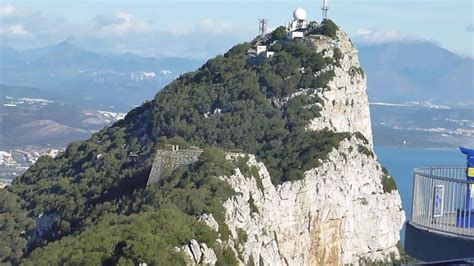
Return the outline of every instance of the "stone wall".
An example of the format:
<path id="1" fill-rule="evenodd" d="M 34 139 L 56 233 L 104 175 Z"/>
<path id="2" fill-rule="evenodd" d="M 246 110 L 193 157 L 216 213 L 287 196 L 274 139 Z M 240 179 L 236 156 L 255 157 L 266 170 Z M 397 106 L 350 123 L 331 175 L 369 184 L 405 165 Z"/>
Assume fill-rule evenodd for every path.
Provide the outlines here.
<path id="1" fill-rule="evenodd" d="M 187 165 L 197 161 L 199 157 L 203 150 L 197 149 L 185 149 L 183 150 L 159 150 L 156 152 L 154 162 L 147 182 L 147 186 L 158 183 L 161 180 L 171 175 L 172 172 L 180 166 Z"/>

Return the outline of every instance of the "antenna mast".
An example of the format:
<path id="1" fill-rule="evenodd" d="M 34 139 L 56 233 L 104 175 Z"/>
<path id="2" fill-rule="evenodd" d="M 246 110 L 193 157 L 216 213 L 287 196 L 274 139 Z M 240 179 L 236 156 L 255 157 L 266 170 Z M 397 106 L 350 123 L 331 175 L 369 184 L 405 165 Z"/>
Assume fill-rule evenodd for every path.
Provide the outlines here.
<path id="1" fill-rule="evenodd" d="M 322 11 L 322 19 L 324 19 L 322 20 L 327 19 L 328 13 L 328 0 L 323 0 L 323 4 L 321 9 Z"/>
<path id="2" fill-rule="evenodd" d="M 265 37 L 266 33 L 267 33 L 268 25 L 268 19 L 261 18 L 260 20 L 259 18 L 259 34 L 261 37 Z"/>

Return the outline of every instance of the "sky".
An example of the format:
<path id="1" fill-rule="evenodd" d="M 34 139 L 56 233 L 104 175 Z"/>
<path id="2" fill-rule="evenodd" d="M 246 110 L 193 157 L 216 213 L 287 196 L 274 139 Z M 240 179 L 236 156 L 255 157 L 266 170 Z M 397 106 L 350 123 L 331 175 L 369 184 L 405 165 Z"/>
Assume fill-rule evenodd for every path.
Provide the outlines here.
<path id="1" fill-rule="evenodd" d="M 105 0 L 35 0 L 18 0 L 8 1 L 0 0 L 0 45 L 20 50 L 52 45 L 66 40 L 86 49 L 102 52 L 132 52 L 146 56 L 174 56 L 204 59 L 224 52 L 236 43 L 251 40 L 258 32 L 258 18 L 268 18 L 270 29 L 288 23 L 292 18 L 292 11 L 298 7 L 306 8 L 309 20 L 321 21 L 320 1 L 266 0 L 242 0 L 238 1 L 220 0 L 153 0 L 123 0 L 119 1 Z M 474 0 L 355 0 L 329 0 L 329 17 L 346 31 L 356 43 L 381 43 L 393 41 L 431 41 L 462 56 L 474 57 Z"/>

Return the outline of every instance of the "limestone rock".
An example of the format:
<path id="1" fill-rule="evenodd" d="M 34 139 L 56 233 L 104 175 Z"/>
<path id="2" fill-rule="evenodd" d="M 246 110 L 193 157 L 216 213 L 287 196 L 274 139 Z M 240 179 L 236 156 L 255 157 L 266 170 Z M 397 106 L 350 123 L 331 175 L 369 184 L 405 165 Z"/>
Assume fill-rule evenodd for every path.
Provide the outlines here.
<path id="1" fill-rule="evenodd" d="M 201 249 L 199 244 L 196 240 L 192 239 L 189 244 L 189 248 L 192 254 L 193 254 L 193 258 L 196 263 L 200 263 L 202 254 Z"/>
<path id="2" fill-rule="evenodd" d="M 335 64 L 313 75 L 319 75 L 325 71 L 334 71 L 335 75 L 326 88 L 307 89 L 302 87 L 295 94 L 283 99 L 270 99 L 274 105 L 283 108 L 291 97 L 302 94 L 322 100 L 317 102 L 321 106 L 320 116 L 313 118 L 305 129 L 311 131 L 329 129 L 336 132 L 349 132 L 354 134 L 343 141 L 329 153 L 326 161 L 320 161 L 320 166 L 305 172 L 301 180 L 285 182 L 277 186 L 273 185 L 269 174 L 264 164 L 256 160 L 255 156 L 249 154 L 248 167 L 257 167 L 259 183 L 253 175 L 246 176 L 238 168 L 230 177 L 222 177 L 237 193 L 223 203 L 225 210 L 225 222 L 230 231 L 230 239 L 220 239 L 219 242 L 235 251 L 241 264 L 246 265 L 252 262 L 256 265 L 333 265 L 358 264 L 362 261 L 376 262 L 387 261 L 392 256 L 398 256 L 397 244 L 399 240 L 399 232 L 403 225 L 405 218 L 398 192 L 384 193 L 382 182 L 383 173 L 382 168 L 373 152 L 372 134 L 365 76 L 360 67 L 356 50 L 345 33 L 338 31 L 336 40 L 323 36 L 308 36 L 304 41 L 311 47 L 329 57 L 334 57 L 337 49 L 342 53 Z M 215 254 L 202 244 L 191 241 L 189 245 L 183 247 L 185 254 L 193 260 L 192 264 L 205 263 L 213 264 Z M 208 216 L 198 218 L 215 230 L 219 229 Z M 244 154 L 227 154 L 227 159 L 231 160 Z M 361 145 L 368 152 L 360 152 Z"/>
<path id="3" fill-rule="evenodd" d="M 365 144 L 362 140 L 353 137 L 342 142 L 338 149 L 334 149 L 329 155 L 329 159 L 320 167 L 306 172 L 304 178 L 298 181 L 286 182 L 276 187 L 272 185 L 268 171 L 262 163 L 256 161 L 254 156 L 250 156 L 249 164 L 258 167 L 260 177 L 264 186 L 264 191 L 260 190 L 252 176 L 245 176 L 236 169 L 236 174 L 225 179 L 238 193 L 223 204 L 226 210 L 226 223 L 229 227 L 233 239 L 238 239 L 238 231 L 244 229 L 248 236 L 248 240 L 237 249 L 244 265 L 252 258 L 254 262 L 260 259 L 267 265 L 287 265 L 356 264 L 362 259 L 373 261 L 382 261 L 387 259 L 389 254 L 398 255 L 396 245 L 399 240 L 399 231 L 403 224 L 405 217 L 401 207 L 401 201 L 397 192 L 384 193 L 381 183 L 383 172 L 374 157 L 361 154 L 351 147 Z M 257 209 L 259 213 L 251 213 L 250 198 Z"/>
<path id="4" fill-rule="evenodd" d="M 335 78 L 329 82 L 328 89 L 321 90 L 316 94 L 324 102 L 319 106 L 322 108 L 320 117 L 314 118 L 308 126 L 309 130 L 320 130 L 328 128 L 338 132 L 361 132 L 368 140 L 372 146 L 372 135 L 370 113 L 366 85 L 366 78 L 361 69 L 358 58 L 358 52 L 353 46 L 347 35 L 342 31 L 338 31 L 337 35 L 338 41 L 322 36 L 315 38 L 308 38 L 308 42 L 319 52 L 326 51 L 340 50 L 343 58 L 336 64 L 339 66 L 334 68 Z M 333 56 L 332 51 L 326 56 Z"/>
<path id="5" fill-rule="evenodd" d="M 188 244 L 183 246 L 180 248 L 174 248 L 178 252 L 183 252 L 185 259 L 189 265 L 215 265 L 217 261 L 217 257 L 213 249 L 209 248 L 205 243 L 199 243 L 193 238 Z"/>
<path id="6" fill-rule="evenodd" d="M 212 249 L 208 248 L 206 244 L 205 243 L 201 243 L 200 245 L 202 253 L 202 257 L 201 264 L 204 265 L 213 265 L 217 262 L 217 258 L 216 255 Z"/>
<path id="7" fill-rule="evenodd" d="M 198 220 L 204 223 L 208 226 L 213 230 L 217 232 L 219 231 L 219 226 L 217 222 L 214 218 L 212 214 L 204 214 L 200 216 L 199 215 Z"/>
<path id="8" fill-rule="evenodd" d="M 329 129 L 338 132 L 360 133 L 342 141 L 339 146 L 330 152 L 326 161 L 322 161 L 319 167 L 305 172 L 302 180 L 287 182 L 274 187 L 265 165 L 250 155 L 249 166 L 256 166 L 264 189 L 259 188 L 254 177 L 243 175 L 237 168 L 234 175 L 222 178 L 236 191 L 236 195 L 228 199 L 224 204 L 226 217 L 225 221 L 231 232 L 231 239 L 225 241 L 237 251 L 240 262 L 246 264 L 252 261 L 257 265 L 326 265 L 359 264 L 360 261 L 387 261 L 391 255 L 398 256 L 397 244 L 399 240 L 399 232 L 403 225 L 405 218 L 398 192 L 384 193 L 382 183 L 382 168 L 373 152 L 372 134 L 365 76 L 360 68 L 356 50 L 345 33 L 338 31 L 336 40 L 321 36 L 310 36 L 304 41 L 319 52 L 324 52 L 325 56 L 332 57 L 336 48 L 341 51 L 342 57 L 332 68 L 323 71 L 333 70 L 335 75 L 326 88 L 318 88 L 314 95 L 309 95 L 309 90 L 302 88 L 298 93 L 322 99 L 320 116 L 311 120 L 305 129 L 314 131 Z M 283 107 L 289 99 L 271 99 L 276 105 Z M 243 241 L 239 236 L 243 229 L 248 237 Z M 366 154 L 359 151 L 360 145 L 370 152 Z M 231 158 L 239 155 L 227 156 Z"/>

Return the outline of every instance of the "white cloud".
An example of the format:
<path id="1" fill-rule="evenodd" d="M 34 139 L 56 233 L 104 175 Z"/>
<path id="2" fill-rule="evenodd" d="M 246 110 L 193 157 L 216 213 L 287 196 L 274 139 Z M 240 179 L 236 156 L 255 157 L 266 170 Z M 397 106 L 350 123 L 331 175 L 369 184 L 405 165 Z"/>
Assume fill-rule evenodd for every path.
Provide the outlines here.
<path id="1" fill-rule="evenodd" d="M 98 28 L 105 27 L 113 25 L 117 25 L 119 24 L 126 23 L 126 18 L 123 18 L 123 14 L 122 16 L 120 16 L 117 14 L 110 14 L 106 15 L 99 15 L 94 18 L 93 21 L 95 23 L 95 27 Z M 125 17 L 130 17 L 130 15 L 125 15 Z"/>
<path id="2" fill-rule="evenodd" d="M 34 37 L 40 35 L 44 37 L 64 27 L 64 23 L 60 23 L 60 20 L 57 16 L 56 18 L 43 16 L 40 12 L 35 12 L 31 10 L 23 8 L 19 8 L 10 4 L 0 5 L 0 33 L 3 37 L 3 41 L 8 42 L 11 37 L 14 41 L 18 37 L 22 37 L 20 41 L 24 42 L 35 41 Z M 31 40 L 27 40 L 23 37 L 30 37 L 34 39 Z"/>
<path id="3" fill-rule="evenodd" d="M 175 36 L 180 36 L 200 34 L 210 34 L 217 35 L 215 34 L 222 35 L 226 34 L 229 35 L 235 35 L 237 30 L 237 29 L 232 23 L 223 21 L 217 21 L 210 17 L 202 19 L 195 25 L 183 24 L 178 23 L 169 28 L 161 29 L 164 31 Z"/>
<path id="4" fill-rule="evenodd" d="M 161 26 L 156 20 L 144 21 L 130 13 L 124 12 L 104 14 L 100 15 L 92 14 L 89 23 L 78 24 L 64 17 L 52 15 L 45 15 L 38 11 L 14 5 L 0 5 L 0 12 L 10 15 L 0 15 L 0 36 L 2 44 L 19 50 L 42 47 L 56 44 L 68 39 L 73 39 L 75 44 L 89 50 L 113 52 L 131 51 L 144 55 L 166 54 L 176 56 L 202 58 L 206 58 L 225 51 L 237 42 L 241 42 L 253 34 L 253 29 L 241 28 L 229 22 L 218 20 L 214 18 L 207 18 L 193 22 L 184 22 L 170 26 Z"/>
<path id="5" fill-rule="evenodd" d="M 21 24 L 17 24 L 9 27 L 8 29 L 11 34 L 24 35 L 28 34 L 28 31 L 24 29 L 24 28 Z"/>
<path id="6" fill-rule="evenodd" d="M 0 15 L 3 16 L 7 16 L 12 15 L 15 10 L 14 6 L 13 6 L 9 4 L 1 4 L 0 7 Z"/>
<path id="7" fill-rule="evenodd" d="M 122 35 L 131 32 L 146 32 L 150 31 L 150 26 L 143 22 L 134 18 L 132 14 L 124 12 L 119 12 L 119 13 L 108 15 L 101 15 L 97 16 L 93 19 L 96 28 L 100 30 L 103 33 L 109 33 Z"/>
<path id="8" fill-rule="evenodd" d="M 228 22 L 219 21 L 219 22 L 216 21 L 212 18 L 205 18 L 199 22 L 199 28 L 204 31 L 212 33 L 219 34 L 225 33 L 232 29 L 233 27 L 232 23 Z"/>
<path id="9" fill-rule="evenodd" d="M 378 43 L 383 43 L 395 41 L 409 41 L 418 40 L 420 39 L 400 32 L 395 30 L 374 30 L 366 29 L 362 28 L 357 30 L 355 34 L 355 39 L 360 42 L 375 44 Z"/>

